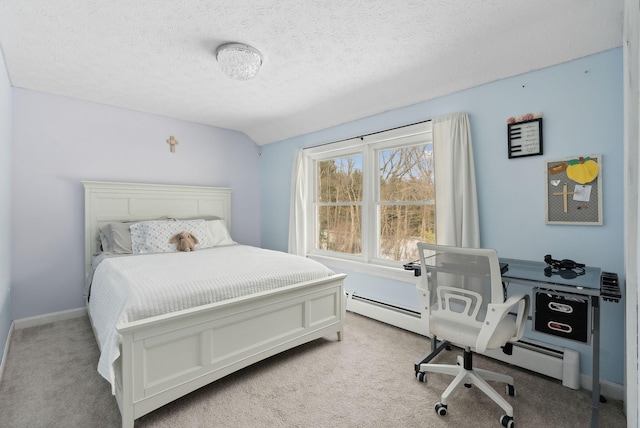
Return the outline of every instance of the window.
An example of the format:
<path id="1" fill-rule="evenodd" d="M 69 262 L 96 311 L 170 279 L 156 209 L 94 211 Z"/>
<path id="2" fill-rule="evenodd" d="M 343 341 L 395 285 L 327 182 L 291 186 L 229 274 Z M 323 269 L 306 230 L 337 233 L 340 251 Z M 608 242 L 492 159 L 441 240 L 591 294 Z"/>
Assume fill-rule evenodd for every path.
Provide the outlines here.
<path id="1" fill-rule="evenodd" d="M 418 259 L 416 243 L 420 241 L 435 243 L 435 200 L 433 150 L 430 121 L 307 150 L 310 193 L 308 215 L 310 254 L 322 255 L 364 262 L 397 266 L 398 262 Z"/>
<path id="2" fill-rule="evenodd" d="M 317 183 L 317 215 L 314 221 L 318 230 L 317 243 L 317 249 L 340 252 L 350 254 L 361 254 L 362 248 L 362 209 L 363 191 L 362 158 L 361 154 L 319 161 L 316 163 Z"/>
<path id="3" fill-rule="evenodd" d="M 378 230 L 377 257 L 382 259 L 401 260 L 415 260 L 417 255 L 416 243 L 420 241 L 424 242 L 435 243 L 435 200 L 432 145 L 428 143 L 376 150 L 378 162 L 377 168 L 378 178 L 378 187 L 375 200 Z"/>

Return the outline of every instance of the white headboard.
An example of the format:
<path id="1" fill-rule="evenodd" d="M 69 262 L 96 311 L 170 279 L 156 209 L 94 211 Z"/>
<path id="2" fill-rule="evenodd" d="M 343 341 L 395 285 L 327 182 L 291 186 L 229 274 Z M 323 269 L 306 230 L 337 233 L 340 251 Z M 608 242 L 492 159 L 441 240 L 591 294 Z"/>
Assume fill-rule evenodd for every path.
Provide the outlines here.
<path id="1" fill-rule="evenodd" d="M 119 221 L 149 220 L 165 216 L 176 218 L 184 218 L 205 215 L 217 216 L 223 219 L 230 230 L 231 226 L 231 188 L 173 185 L 110 182 L 82 181 L 85 191 L 85 275 L 89 272 L 93 255 L 99 251 L 98 228 L 110 222 Z"/>

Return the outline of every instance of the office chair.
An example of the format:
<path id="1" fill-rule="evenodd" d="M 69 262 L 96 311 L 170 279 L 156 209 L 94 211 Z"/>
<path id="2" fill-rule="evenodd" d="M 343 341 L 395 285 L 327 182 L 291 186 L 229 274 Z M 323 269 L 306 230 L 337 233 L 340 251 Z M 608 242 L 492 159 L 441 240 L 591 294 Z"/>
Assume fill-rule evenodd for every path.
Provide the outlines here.
<path id="1" fill-rule="evenodd" d="M 529 295 L 513 296 L 505 300 L 498 257 L 495 250 L 465 248 L 418 243 L 422 273 L 417 286 L 422 312 L 422 318 L 427 324 L 427 331 L 432 340 L 431 356 L 415 366 L 417 379 L 426 383 L 426 372 L 441 373 L 456 377 L 442 394 L 440 401 L 435 406 L 436 412 L 442 416 L 447 415 L 449 396 L 463 384 L 469 388 L 474 384 L 502 408 L 507 414 L 500 417 L 500 424 L 507 428 L 515 427 L 512 406 L 486 382 L 493 381 L 506 383 L 507 395 L 515 396 L 514 380 L 511 376 L 472 367 L 472 353 L 504 347 L 510 342 L 518 341 L 522 336 L 529 311 Z M 448 343 L 464 349 L 463 356 L 458 356 L 456 365 L 433 364 L 428 362 Z M 438 339 L 441 343 L 436 352 Z M 518 311 L 515 315 L 510 311 Z"/>

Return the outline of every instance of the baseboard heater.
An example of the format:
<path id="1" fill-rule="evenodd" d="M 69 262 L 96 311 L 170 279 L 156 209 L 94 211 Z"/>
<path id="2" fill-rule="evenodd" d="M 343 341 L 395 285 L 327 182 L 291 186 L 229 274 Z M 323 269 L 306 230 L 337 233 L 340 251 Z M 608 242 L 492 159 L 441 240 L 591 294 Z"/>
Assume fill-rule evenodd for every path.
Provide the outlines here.
<path id="1" fill-rule="evenodd" d="M 347 300 L 346 309 L 352 312 L 416 333 L 427 336 L 426 326 L 421 321 L 421 317 L 420 313 L 387 303 L 356 295 L 353 293 L 347 293 Z"/>
<path id="2" fill-rule="evenodd" d="M 528 339 L 525 339 L 513 344 L 513 351 L 511 355 L 505 354 L 502 349 L 490 350 L 483 354 L 487 356 L 562 381 L 563 386 L 576 390 L 580 388 L 579 353 L 572 349 L 558 347 Z M 410 331 L 427 336 L 426 326 L 421 321 L 421 313 L 387 303 L 349 293 L 347 293 L 347 310 Z"/>
<path id="3" fill-rule="evenodd" d="M 483 354 L 492 358 L 530 370 L 562 381 L 563 386 L 576 390 L 580 388 L 579 353 L 573 349 L 565 348 L 561 348 L 527 339 L 522 340 L 513 344 L 513 351 L 511 355 L 507 355 L 500 349 L 488 350 Z"/>

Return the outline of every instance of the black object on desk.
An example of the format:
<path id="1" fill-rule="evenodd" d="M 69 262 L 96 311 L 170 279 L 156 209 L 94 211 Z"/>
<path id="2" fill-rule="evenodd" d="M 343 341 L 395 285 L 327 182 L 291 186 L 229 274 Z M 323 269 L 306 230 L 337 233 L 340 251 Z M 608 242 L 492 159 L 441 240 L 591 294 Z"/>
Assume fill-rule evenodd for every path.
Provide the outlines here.
<path id="1" fill-rule="evenodd" d="M 420 260 L 416 260 L 405 264 L 403 266 L 404 270 L 412 271 L 414 272 L 414 276 L 421 276 L 421 269 Z"/>
<path id="2" fill-rule="evenodd" d="M 618 302 L 621 298 L 621 292 L 618 280 L 618 276 L 616 273 L 606 272 L 602 272 L 601 277 L 601 296 L 605 301 Z"/>
<path id="3" fill-rule="evenodd" d="M 544 268 L 545 275 L 549 277 L 556 274 L 566 279 L 572 279 L 585 274 L 585 265 L 569 259 L 557 260 L 553 259 L 551 255 L 547 254 L 544 258 L 545 263 L 547 263 L 547 267 Z"/>
<path id="4" fill-rule="evenodd" d="M 404 270 L 410 270 L 414 272 L 414 276 L 421 276 L 421 269 L 420 260 L 415 260 L 417 261 L 410 262 L 403 265 Z M 506 263 L 500 262 L 501 275 L 508 271 L 508 264 Z"/>
<path id="5" fill-rule="evenodd" d="M 589 297 L 575 294 L 552 292 L 554 291 L 536 289 L 535 294 L 533 312 L 533 326 L 534 330 L 544 333 L 564 338 L 586 343 L 590 343 L 590 318 L 591 310 Z"/>

